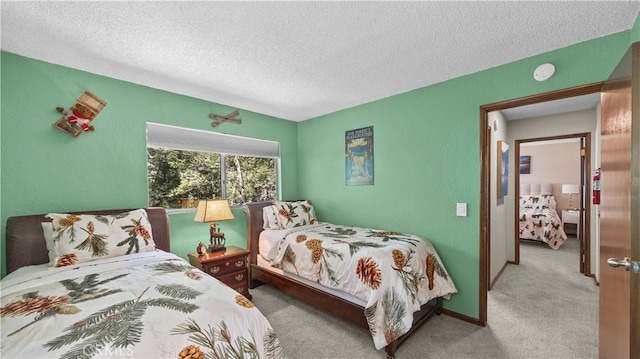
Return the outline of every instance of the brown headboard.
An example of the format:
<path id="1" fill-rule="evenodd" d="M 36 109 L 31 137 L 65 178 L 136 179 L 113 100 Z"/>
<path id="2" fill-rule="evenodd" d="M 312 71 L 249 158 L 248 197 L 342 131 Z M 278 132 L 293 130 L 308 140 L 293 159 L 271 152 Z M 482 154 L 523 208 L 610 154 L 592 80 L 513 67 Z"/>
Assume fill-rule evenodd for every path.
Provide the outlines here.
<path id="1" fill-rule="evenodd" d="M 7 219 L 6 230 L 6 257 L 7 273 L 10 273 L 23 266 L 42 264 L 49 262 L 48 251 L 46 247 L 43 230 L 41 224 L 43 222 L 51 222 L 51 218 L 46 218 L 44 214 L 35 215 L 15 216 Z M 165 208 L 154 207 L 150 208 L 145 208 L 151 225 L 153 238 L 157 248 L 169 252 L 170 250 L 170 237 L 168 216 Z M 132 209 L 114 209 L 112 210 L 82 211 L 80 212 L 66 212 L 64 213 L 83 214 L 115 214 L 134 210 Z"/>
<path id="2" fill-rule="evenodd" d="M 242 207 L 247 217 L 247 248 L 250 252 L 250 264 L 257 264 L 257 257 L 259 249 L 258 244 L 259 235 L 263 230 L 263 216 L 262 209 L 267 206 L 271 205 L 272 201 L 265 201 L 261 202 L 247 203 Z"/>

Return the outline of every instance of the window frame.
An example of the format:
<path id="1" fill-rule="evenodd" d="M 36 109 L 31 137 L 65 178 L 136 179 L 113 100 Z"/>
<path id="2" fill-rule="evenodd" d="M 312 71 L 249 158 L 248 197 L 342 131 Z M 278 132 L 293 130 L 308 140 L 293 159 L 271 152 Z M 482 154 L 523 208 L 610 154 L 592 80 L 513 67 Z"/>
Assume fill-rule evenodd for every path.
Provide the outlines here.
<path id="1" fill-rule="evenodd" d="M 221 198 L 227 198 L 227 169 L 226 160 L 228 156 L 238 156 L 273 159 L 274 163 L 276 194 L 274 200 L 279 198 L 281 192 L 280 173 L 280 159 L 279 142 L 254 138 L 188 128 L 151 122 L 147 122 L 146 148 L 162 148 L 171 150 L 194 151 L 216 154 L 220 156 L 220 166 Z M 195 212 L 196 208 L 166 208 L 167 213 L 184 213 Z M 149 196 L 150 188 L 147 180 L 147 203 L 149 203 Z M 234 151 L 221 151 L 215 149 L 228 149 L 236 147 Z M 244 204 L 233 204 L 231 208 L 239 208 Z M 147 160 L 147 176 L 149 170 Z"/>

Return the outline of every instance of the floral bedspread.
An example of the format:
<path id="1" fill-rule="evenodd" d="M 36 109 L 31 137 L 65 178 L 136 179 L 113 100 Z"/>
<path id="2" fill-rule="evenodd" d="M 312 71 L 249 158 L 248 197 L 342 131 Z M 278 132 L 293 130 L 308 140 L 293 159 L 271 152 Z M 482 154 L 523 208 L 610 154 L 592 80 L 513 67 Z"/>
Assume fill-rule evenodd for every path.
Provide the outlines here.
<path id="1" fill-rule="evenodd" d="M 562 221 L 555 210 L 547 208 L 536 209 L 532 208 L 520 208 L 519 231 L 519 237 L 523 239 L 529 239 L 538 241 L 542 241 L 548 244 L 551 248 L 556 249 L 560 248 L 567 238 L 562 225 Z"/>
<path id="2" fill-rule="evenodd" d="M 222 283 L 198 270 L 179 257 L 169 253 L 159 251 L 117 257 L 60 268 L 49 267 L 36 272 L 14 273 L 2 280 L 0 356 L 4 358 L 109 358 L 117 357 L 144 358 L 283 358 L 281 345 L 268 321 L 250 301 Z"/>
<path id="3" fill-rule="evenodd" d="M 367 302 L 365 313 L 376 349 L 380 349 L 408 331 L 412 327 L 413 313 L 419 310 L 421 305 L 436 297 L 442 297 L 449 299 L 451 294 L 457 292 L 456 287 L 431 243 L 421 237 L 395 232 L 381 231 L 356 227 L 322 223 L 289 229 L 272 252 L 272 263 L 284 270 L 353 295 Z"/>

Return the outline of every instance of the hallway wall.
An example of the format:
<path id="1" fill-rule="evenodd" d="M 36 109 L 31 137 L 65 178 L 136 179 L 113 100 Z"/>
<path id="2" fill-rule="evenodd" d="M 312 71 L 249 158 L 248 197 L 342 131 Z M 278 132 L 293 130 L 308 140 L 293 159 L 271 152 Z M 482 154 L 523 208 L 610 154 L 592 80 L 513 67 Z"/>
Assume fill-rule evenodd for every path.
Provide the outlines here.
<path id="1" fill-rule="evenodd" d="M 579 194 L 572 195 L 570 200 L 570 195 L 562 193 L 562 184 L 580 184 L 580 140 L 576 139 L 534 142 L 521 144 L 520 149 L 520 156 L 530 156 L 530 174 L 520 174 L 520 184 L 535 183 L 551 183 L 553 187 L 553 192 L 557 205 L 556 210 L 560 216 L 563 210 L 569 209 L 571 201 L 574 208 L 579 206 L 580 200 Z"/>
<path id="2" fill-rule="evenodd" d="M 507 214 L 507 209 L 506 202 L 512 201 L 514 191 L 512 186 L 506 196 L 500 197 L 496 195 L 497 191 L 498 175 L 496 170 L 498 157 L 497 152 L 497 141 L 506 141 L 507 133 L 507 122 L 500 110 L 488 113 L 488 125 L 491 130 L 491 135 L 490 142 L 491 146 L 490 155 L 490 167 L 492 170 L 490 173 L 490 185 L 492 190 L 492 194 L 490 199 L 491 223 L 490 229 L 491 233 L 490 244 L 490 252 L 489 285 L 494 281 L 501 270 L 507 264 L 509 256 L 507 242 L 513 242 L 513 238 L 511 234 L 514 230 L 513 218 Z M 509 160 L 513 163 L 513 158 Z"/>

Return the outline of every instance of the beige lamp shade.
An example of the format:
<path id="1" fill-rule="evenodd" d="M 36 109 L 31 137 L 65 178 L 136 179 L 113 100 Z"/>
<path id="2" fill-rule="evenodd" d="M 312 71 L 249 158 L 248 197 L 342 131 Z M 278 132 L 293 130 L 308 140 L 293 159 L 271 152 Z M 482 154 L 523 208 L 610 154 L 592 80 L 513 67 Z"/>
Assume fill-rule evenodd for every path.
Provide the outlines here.
<path id="1" fill-rule="evenodd" d="M 213 222 L 217 221 L 230 220 L 235 218 L 231 210 L 229 203 L 227 199 L 211 199 L 209 200 L 201 200 L 198 205 L 194 221 L 199 222 Z"/>

